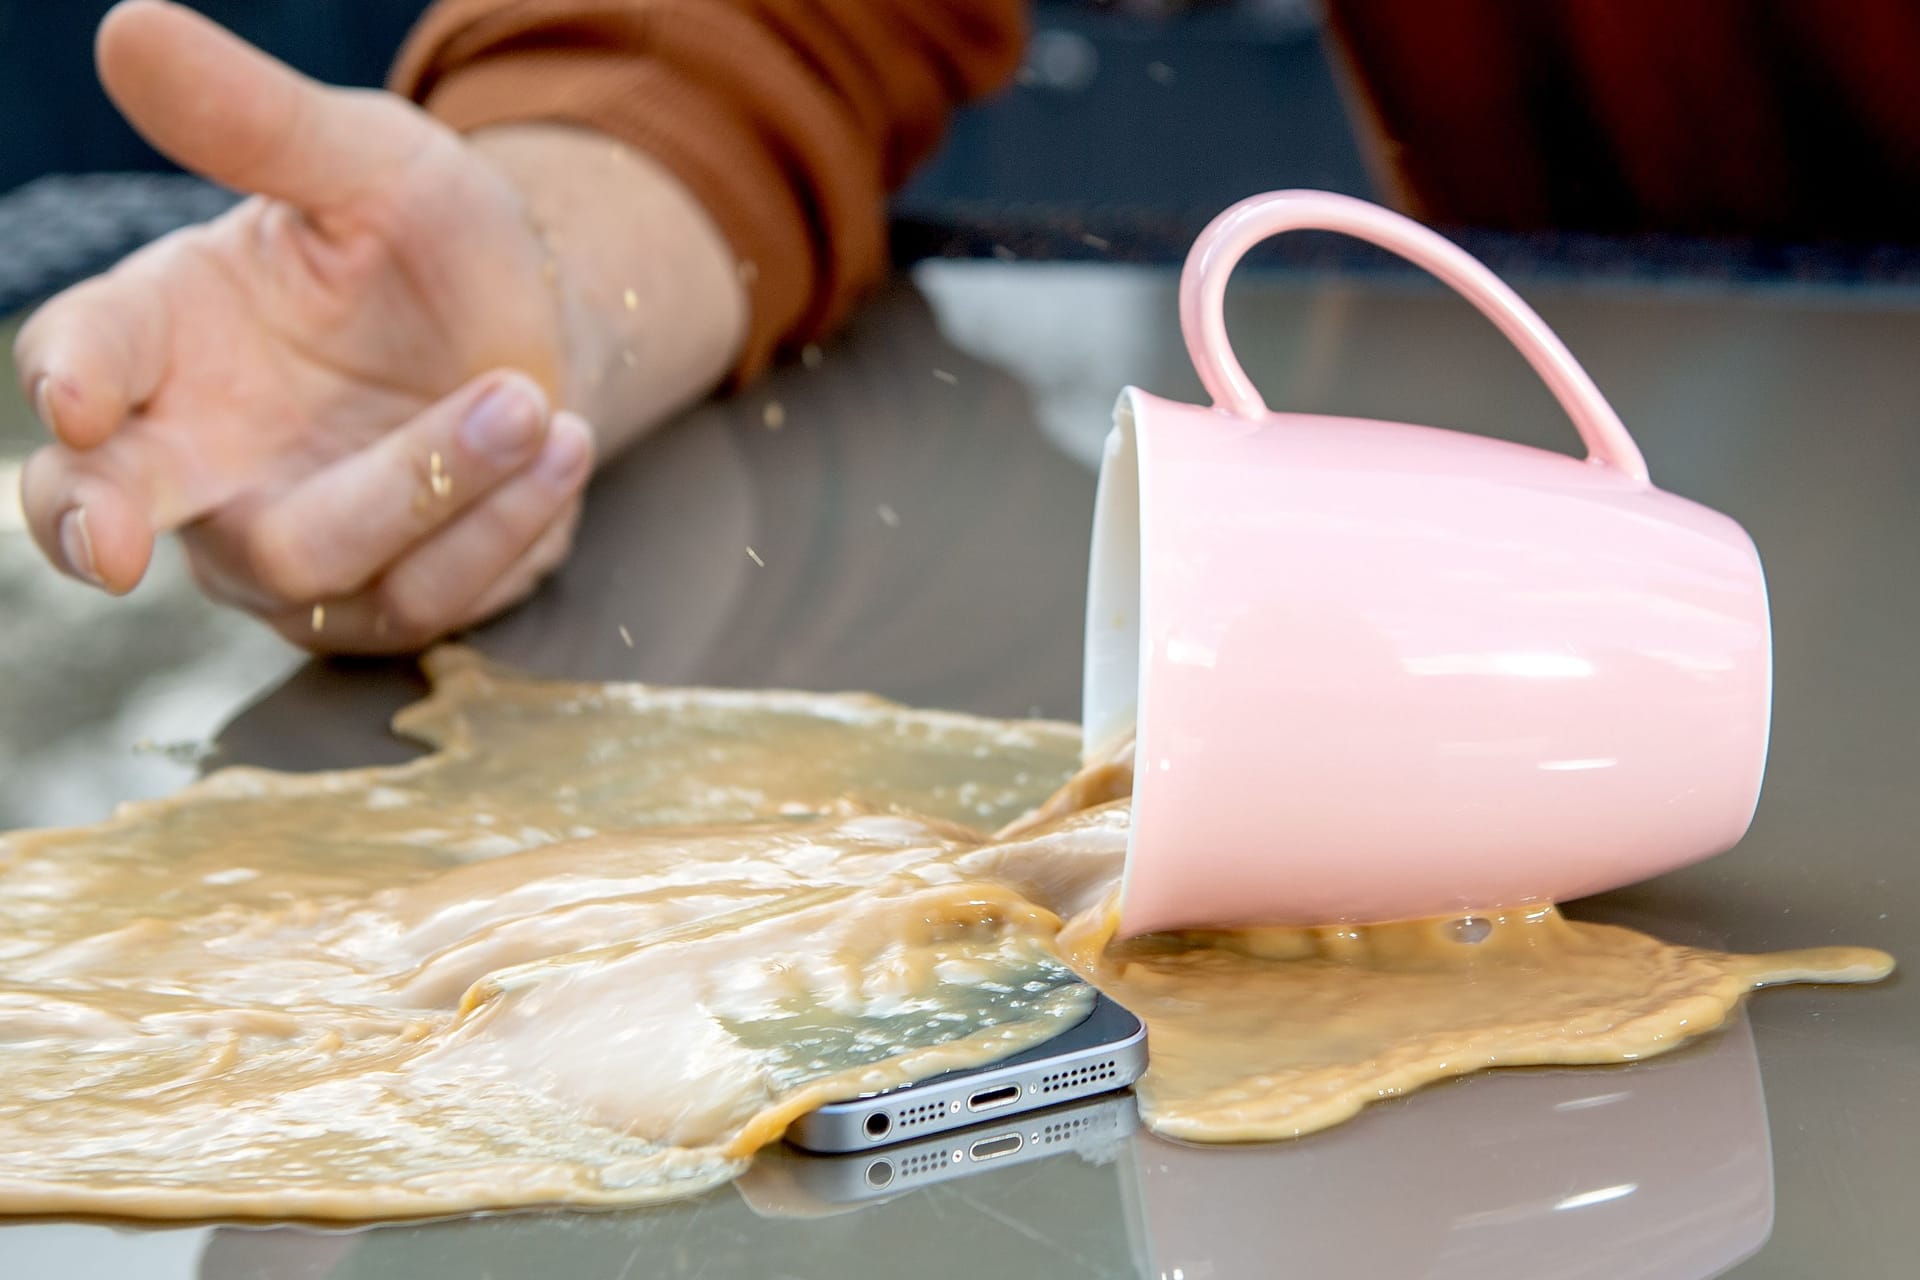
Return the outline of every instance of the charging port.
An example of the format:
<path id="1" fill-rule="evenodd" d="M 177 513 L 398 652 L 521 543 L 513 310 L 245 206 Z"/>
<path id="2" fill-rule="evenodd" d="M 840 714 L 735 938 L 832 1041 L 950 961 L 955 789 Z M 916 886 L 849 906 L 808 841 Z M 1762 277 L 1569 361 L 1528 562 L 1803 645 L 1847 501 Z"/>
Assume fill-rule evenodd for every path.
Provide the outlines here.
<path id="1" fill-rule="evenodd" d="M 969 1110 L 977 1112 L 997 1108 L 1016 1101 L 1021 1095 L 1021 1088 L 1017 1083 L 975 1092 L 969 1099 L 968 1104 Z"/>
<path id="2" fill-rule="evenodd" d="M 1017 1132 L 977 1141 L 970 1149 L 971 1160 L 978 1162 L 991 1160 L 1013 1154 L 1019 1151 L 1023 1145 L 1023 1139 Z"/>

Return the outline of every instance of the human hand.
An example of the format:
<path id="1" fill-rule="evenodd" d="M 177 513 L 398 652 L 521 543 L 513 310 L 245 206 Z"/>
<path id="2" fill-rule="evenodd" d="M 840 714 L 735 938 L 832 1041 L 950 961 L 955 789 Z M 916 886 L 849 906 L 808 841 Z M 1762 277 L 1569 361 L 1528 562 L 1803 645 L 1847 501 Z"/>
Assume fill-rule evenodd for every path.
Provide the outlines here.
<path id="1" fill-rule="evenodd" d="M 210 595 L 254 612 L 296 644 L 347 653 L 404 651 L 490 615 L 526 594 L 565 557 L 597 443 L 585 420 L 556 403 L 599 409 L 586 389 L 622 351 L 619 310 L 575 278 L 598 265 L 549 250 L 532 218 L 542 161 L 503 163 L 393 94 L 331 89 L 307 80 L 187 10 L 155 0 L 128 0 L 102 23 L 97 53 L 103 83 L 128 120 L 173 160 L 252 197 L 215 222 L 171 235 L 47 303 L 22 331 L 15 351 L 21 378 L 56 440 L 27 463 L 21 502 L 38 543 L 57 566 L 118 594 L 144 575 L 157 534 L 180 530 L 196 578 Z M 706 359 L 669 401 L 706 390 L 730 358 L 726 347 Z"/>

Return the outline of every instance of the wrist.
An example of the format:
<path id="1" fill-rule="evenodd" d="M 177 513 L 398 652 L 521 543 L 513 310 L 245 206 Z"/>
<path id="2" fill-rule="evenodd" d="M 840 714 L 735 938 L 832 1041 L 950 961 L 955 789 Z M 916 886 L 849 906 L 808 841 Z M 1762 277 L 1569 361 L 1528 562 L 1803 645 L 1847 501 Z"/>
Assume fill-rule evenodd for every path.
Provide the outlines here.
<path id="1" fill-rule="evenodd" d="M 705 210 L 680 181 L 649 156 L 592 130 L 552 123 L 489 127 L 470 136 L 470 144 L 518 190 L 547 255 L 542 277 L 557 313 L 564 351 L 560 401 L 595 425 L 599 457 L 606 458 L 667 417 L 709 393 L 734 365 L 745 339 L 749 309 L 730 245 Z"/>

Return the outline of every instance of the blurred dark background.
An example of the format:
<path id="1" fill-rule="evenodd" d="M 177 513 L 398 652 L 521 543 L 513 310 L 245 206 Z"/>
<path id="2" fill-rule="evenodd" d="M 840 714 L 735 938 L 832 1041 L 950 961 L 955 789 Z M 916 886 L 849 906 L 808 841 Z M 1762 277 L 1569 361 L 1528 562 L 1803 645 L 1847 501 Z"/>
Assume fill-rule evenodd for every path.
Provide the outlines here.
<path id="1" fill-rule="evenodd" d="M 107 171 L 163 171 L 171 168 L 122 123 L 98 84 L 92 61 L 93 32 L 113 0 L 0 0 L 0 113 L 8 125 L 0 146 L 0 190 L 8 190 L 44 174 Z M 349 84 L 377 85 L 411 23 L 426 7 L 425 0 L 187 0 L 195 8 L 318 78 Z"/>
<path id="2" fill-rule="evenodd" d="M 1360 192 L 1369 189 L 1318 34 L 1314 7 L 1305 0 L 1157 1 L 1039 0 L 1029 63 L 1014 91 L 962 119 L 945 154 L 916 184 L 907 202 L 924 206 L 955 199 L 1044 204 L 1214 206 L 1280 181 Z M 119 121 L 92 74 L 91 34 L 112 0 L 0 0 L 0 106 L 9 125 L 0 153 L 0 191 L 47 173 L 164 169 L 168 166 Z M 377 85 L 425 0 L 189 0 L 191 5 L 317 78 L 346 84 Z"/>
<path id="3" fill-rule="evenodd" d="M 1101 257 L 1176 262 L 1206 219 L 1236 198 L 1281 186 L 1313 186 L 1383 199 L 1456 233 L 1500 271 L 1612 277 L 1914 285 L 1920 278 L 1920 0 L 1112 0 L 1035 0 L 1035 35 L 1017 85 L 959 119 L 945 149 L 896 200 L 899 256 Z M 180 180 L 118 120 L 92 75 L 91 33 L 110 0 L 0 0 L 0 105 L 8 125 L 0 150 L 0 220 L 0 308 L 96 268 L 141 240 L 220 207 L 222 195 Z M 198 8 L 314 76 L 338 83 L 376 85 L 425 0 L 190 0 Z M 1293 237 L 1263 251 L 1270 262 L 1394 271 L 1372 251 L 1328 238 Z M 70 175 L 132 172 L 146 180 L 77 181 Z"/>

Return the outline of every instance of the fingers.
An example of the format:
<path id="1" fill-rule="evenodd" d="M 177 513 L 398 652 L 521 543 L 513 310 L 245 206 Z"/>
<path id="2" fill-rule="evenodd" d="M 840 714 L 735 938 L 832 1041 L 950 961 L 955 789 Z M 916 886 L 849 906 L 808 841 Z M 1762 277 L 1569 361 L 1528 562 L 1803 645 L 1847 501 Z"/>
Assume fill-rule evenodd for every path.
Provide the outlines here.
<path id="1" fill-rule="evenodd" d="M 539 452 L 548 435 L 548 405 L 540 387 L 522 374 L 500 372 L 486 375 L 430 407 L 405 426 L 307 478 L 255 514 L 242 541 L 243 575 L 267 602 L 298 605 L 354 594 L 434 530 L 456 524 Z"/>
<path id="2" fill-rule="evenodd" d="M 316 215 L 348 200 L 412 153 L 424 134 L 404 126 L 411 112 L 383 95 L 332 90 L 314 82 L 185 7 L 156 0 L 125 0 L 103 19 L 96 42 L 96 59 L 103 85 L 123 115 L 153 145 L 176 162 L 227 186 L 280 199 Z"/>
<path id="3" fill-rule="evenodd" d="M 574 502 L 567 507 L 486 593 L 469 605 L 466 614 L 452 630 L 475 626 L 506 610 L 529 596 L 547 576 L 562 565 L 571 549 L 580 515 L 580 503 Z"/>
<path id="4" fill-rule="evenodd" d="M 41 448 L 27 462 L 21 479 L 21 501 L 29 530 L 46 557 L 62 572 L 118 595 L 132 589 L 143 576 L 152 554 L 154 534 L 136 489 L 115 476 L 86 467 L 86 458 L 61 445 Z"/>
<path id="5" fill-rule="evenodd" d="M 23 327 L 13 348 L 18 376 L 40 418 L 59 443 L 36 453 L 22 475 L 21 499 L 31 533 L 51 561 L 65 573 L 118 594 L 131 589 L 145 573 L 157 532 L 197 515 L 218 500 L 221 478 L 205 457 L 183 458 L 160 437 L 121 431 L 155 393 L 166 375 L 172 336 L 165 291 L 165 263 L 179 251 L 179 232 L 143 249 L 106 274 L 69 289 L 43 305 Z"/>
<path id="6" fill-rule="evenodd" d="M 94 448 L 111 436 L 128 416 L 155 392 L 166 372 L 169 347 L 169 320 L 155 263 L 167 247 L 156 243 L 132 257 L 111 272 L 68 289 L 42 306 L 20 331 L 13 349 L 19 380 L 46 426 L 62 443 L 79 450 Z"/>
<path id="7" fill-rule="evenodd" d="M 274 496 L 188 532 L 208 593 L 257 612 L 356 591 L 420 539 L 448 522 L 535 456 L 546 434 L 547 405 L 540 387 L 521 374 L 501 372 L 484 376 L 432 406 L 410 423 Z M 131 589 L 144 574 L 157 534 L 196 518 L 225 499 L 231 487 L 218 462 L 183 449 L 179 433 L 129 431 L 82 451 L 65 445 L 46 448 L 31 458 L 22 478 L 22 506 L 34 538 L 58 569 L 117 594 Z M 69 435 L 67 401 L 54 414 Z M 104 415 L 104 395 L 83 402 Z"/>
<path id="8" fill-rule="evenodd" d="M 592 443 L 584 423 L 572 416 L 556 421 L 551 446 L 527 475 L 501 487 L 495 495 L 393 566 L 383 578 L 377 595 L 386 615 L 413 637 L 431 638 L 467 620 L 469 608 L 512 569 L 577 495 L 591 470 Z"/>
<path id="9" fill-rule="evenodd" d="M 532 464 L 402 556 L 366 589 L 344 598 L 304 602 L 269 616 L 271 624 L 293 643 L 328 652 L 377 653 L 409 651 L 494 613 L 526 595 L 567 554 L 580 494 L 592 469 L 593 441 L 586 423 L 571 413 L 555 414 L 544 448 Z"/>

